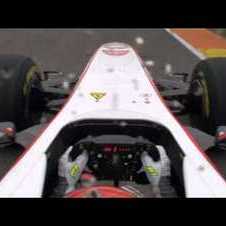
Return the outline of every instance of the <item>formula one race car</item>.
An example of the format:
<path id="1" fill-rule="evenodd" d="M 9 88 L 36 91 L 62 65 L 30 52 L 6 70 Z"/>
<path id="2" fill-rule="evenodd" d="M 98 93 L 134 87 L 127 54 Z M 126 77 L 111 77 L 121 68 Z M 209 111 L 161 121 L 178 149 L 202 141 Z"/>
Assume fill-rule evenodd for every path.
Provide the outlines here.
<path id="1" fill-rule="evenodd" d="M 118 197 L 226 197 L 226 184 L 224 179 L 226 175 L 226 105 L 224 99 L 224 84 L 226 84 L 226 58 L 216 58 L 204 60 L 199 63 L 190 78 L 186 73 L 177 73 L 169 78 L 160 78 L 154 81 L 145 65 L 132 47 L 123 43 L 108 43 L 100 47 L 93 56 L 78 81 L 74 76 L 67 77 L 60 73 L 52 71 L 41 72 L 30 58 L 12 55 L 0 56 L 0 133 L 0 149 L 2 153 L 15 150 L 22 153 L 19 159 L 4 176 L 0 183 L 0 197 L 68 197 L 72 198 L 89 197 L 111 198 Z M 184 126 L 175 117 L 189 113 L 192 127 Z"/>

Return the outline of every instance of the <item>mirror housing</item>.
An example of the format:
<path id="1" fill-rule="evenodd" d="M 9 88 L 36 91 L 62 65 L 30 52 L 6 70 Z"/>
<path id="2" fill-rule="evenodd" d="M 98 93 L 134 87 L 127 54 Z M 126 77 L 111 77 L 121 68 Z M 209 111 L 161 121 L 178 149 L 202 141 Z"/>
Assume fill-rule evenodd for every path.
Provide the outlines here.
<path id="1" fill-rule="evenodd" d="M 226 150 L 226 126 L 219 126 L 217 129 L 215 137 L 215 146 L 217 150 Z"/>
<path id="2" fill-rule="evenodd" d="M 15 143 L 16 131 L 14 123 L 10 122 L 0 122 L 0 148 L 3 148 L 11 145 Z"/>

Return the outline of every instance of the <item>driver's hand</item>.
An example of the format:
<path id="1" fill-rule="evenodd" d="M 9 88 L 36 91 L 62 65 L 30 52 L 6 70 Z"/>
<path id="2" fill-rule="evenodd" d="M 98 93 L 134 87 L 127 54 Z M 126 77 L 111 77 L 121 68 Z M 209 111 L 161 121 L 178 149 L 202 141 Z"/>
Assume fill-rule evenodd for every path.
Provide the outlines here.
<path id="1" fill-rule="evenodd" d="M 77 157 L 75 160 L 71 161 L 70 157 L 69 156 L 73 148 L 73 146 L 70 146 L 67 151 L 63 154 L 59 161 L 58 174 L 61 177 L 65 178 L 67 182 L 68 186 L 66 190 L 66 192 L 68 192 L 72 191 L 75 187 L 75 186 L 79 179 L 81 174 L 84 170 L 88 161 L 88 155 L 87 151 L 85 151 L 78 156 Z"/>

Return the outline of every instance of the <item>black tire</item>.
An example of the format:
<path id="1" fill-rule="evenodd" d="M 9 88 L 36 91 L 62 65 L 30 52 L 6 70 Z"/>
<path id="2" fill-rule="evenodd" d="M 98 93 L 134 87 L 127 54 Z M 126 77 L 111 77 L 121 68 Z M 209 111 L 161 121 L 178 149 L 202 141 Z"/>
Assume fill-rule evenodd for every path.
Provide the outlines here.
<path id="1" fill-rule="evenodd" d="M 0 121 L 10 121 L 14 123 L 17 130 L 20 130 L 26 128 L 32 124 L 31 116 L 30 112 L 31 94 L 31 88 L 34 81 L 40 81 L 39 78 L 40 74 L 37 65 L 28 57 L 17 55 L 0 55 Z"/>
<path id="2" fill-rule="evenodd" d="M 191 121 L 192 125 L 210 134 L 215 134 L 217 126 L 226 125 L 226 58 L 211 58 L 202 61 L 197 65 L 193 72 L 191 80 L 191 84 L 190 88 L 189 93 L 191 112 Z"/>

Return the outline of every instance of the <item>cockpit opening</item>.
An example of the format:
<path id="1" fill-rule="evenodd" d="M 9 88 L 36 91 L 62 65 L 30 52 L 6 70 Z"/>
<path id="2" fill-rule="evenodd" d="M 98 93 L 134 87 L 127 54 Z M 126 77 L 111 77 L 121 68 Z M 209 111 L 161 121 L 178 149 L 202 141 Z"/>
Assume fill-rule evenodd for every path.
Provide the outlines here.
<path id="1" fill-rule="evenodd" d="M 123 120 L 84 120 L 71 123 L 64 127 L 56 137 L 46 152 L 47 158 L 47 170 L 43 194 L 44 197 L 115 197 L 173 197 L 184 196 L 184 189 L 182 165 L 183 165 L 183 152 L 168 129 L 161 125 L 154 122 L 139 120 Z"/>

